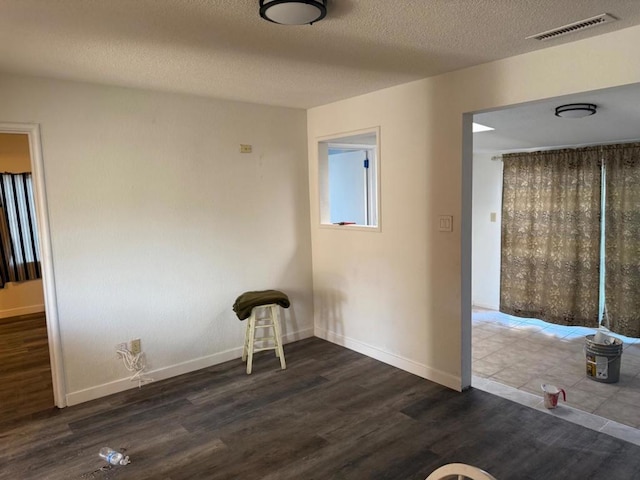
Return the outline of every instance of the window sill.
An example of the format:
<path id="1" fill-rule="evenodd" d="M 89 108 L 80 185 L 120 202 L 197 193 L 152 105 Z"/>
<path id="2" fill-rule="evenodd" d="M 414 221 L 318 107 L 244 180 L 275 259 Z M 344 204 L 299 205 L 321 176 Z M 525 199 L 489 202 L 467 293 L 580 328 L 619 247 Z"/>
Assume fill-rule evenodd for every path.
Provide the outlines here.
<path id="1" fill-rule="evenodd" d="M 342 225 L 334 224 L 329 224 L 321 223 L 319 228 L 325 229 L 329 229 L 347 231 L 355 231 L 378 232 L 382 231 L 379 225 L 374 226 L 370 226 L 353 224 Z"/>

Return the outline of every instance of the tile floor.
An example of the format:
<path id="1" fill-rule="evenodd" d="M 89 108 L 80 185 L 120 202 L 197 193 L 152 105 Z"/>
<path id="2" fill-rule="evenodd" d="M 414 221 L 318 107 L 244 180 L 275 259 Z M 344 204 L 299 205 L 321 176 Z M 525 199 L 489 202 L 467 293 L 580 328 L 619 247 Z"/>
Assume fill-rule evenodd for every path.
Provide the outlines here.
<path id="1" fill-rule="evenodd" d="M 559 326 L 533 319 L 525 319 L 504 314 L 499 312 L 473 308 L 473 384 L 476 388 L 497 390 L 519 402 L 542 408 L 541 383 L 551 383 L 565 389 L 569 408 L 563 409 L 575 417 L 567 419 L 598 430 L 617 429 L 623 431 L 640 440 L 640 412 L 640 340 L 618 336 L 624 343 L 619 382 L 611 384 L 597 382 L 586 377 L 585 336 L 595 332 L 592 328 Z M 549 412 L 561 416 L 563 408 Z"/>

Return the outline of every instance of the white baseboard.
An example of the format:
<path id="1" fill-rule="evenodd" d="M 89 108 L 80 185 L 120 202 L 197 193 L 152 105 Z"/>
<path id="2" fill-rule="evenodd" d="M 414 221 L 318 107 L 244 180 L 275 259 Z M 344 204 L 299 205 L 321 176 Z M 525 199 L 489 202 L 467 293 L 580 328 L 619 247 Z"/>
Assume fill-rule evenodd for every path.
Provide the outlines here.
<path id="1" fill-rule="evenodd" d="M 336 344 L 340 345 L 390 365 L 421 377 L 460 392 L 461 390 L 462 381 L 460 377 L 442 371 L 389 352 L 387 352 L 376 347 L 348 337 L 317 327 L 315 329 L 315 336 Z"/>
<path id="2" fill-rule="evenodd" d="M 42 303 L 42 305 L 34 305 L 16 308 L 4 310 L 0 311 L 0 318 L 6 318 L 43 312 L 45 311 L 45 307 Z"/>
<path id="3" fill-rule="evenodd" d="M 237 347 L 224 351 L 190 360 L 177 364 L 152 370 L 144 373 L 149 377 L 153 378 L 154 382 L 166 379 L 240 358 L 242 354 L 242 347 Z M 133 382 L 128 378 L 122 378 L 114 381 L 69 393 L 66 396 L 67 406 L 71 406 L 134 388 L 138 388 L 137 382 Z M 283 335 L 283 344 L 289 343 L 313 336 L 313 329 L 310 328 Z"/>
<path id="4" fill-rule="evenodd" d="M 499 311 L 499 306 L 497 305 L 491 305 L 478 302 L 472 302 L 472 306 L 481 308 L 491 310 Z"/>
<path id="5" fill-rule="evenodd" d="M 314 336 L 314 327 L 309 328 L 285 334 L 282 336 L 283 344 L 291 343 L 297 341 L 304 339 L 309 338 Z"/>

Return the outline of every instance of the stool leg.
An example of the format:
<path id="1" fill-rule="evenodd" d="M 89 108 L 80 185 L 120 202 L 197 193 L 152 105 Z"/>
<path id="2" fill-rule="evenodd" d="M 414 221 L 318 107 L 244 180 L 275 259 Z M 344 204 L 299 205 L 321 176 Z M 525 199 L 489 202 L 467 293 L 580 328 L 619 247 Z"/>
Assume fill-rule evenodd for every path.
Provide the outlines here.
<path id="1" fill-rule="evenodd" d="M 243 345 L 242 360 L 244 363 L 247 359 L 247 356 L 249 339 L 250 319 L 247 319 L 246 324 L 244 341 Z"/>
<path id="2" fill-rule="evenodd" d="M 276 328 L 277 316 L 278 315 L 277 306 L 271 305 L 269 308 L 270 315 L 271 329 L 273 333 L 274 343 L 274 348 L 273 348 L 276 358 L 280 357 L 278 346 L 279 339 L 278 332 Z"/>
<path id="3" fill-rule="evenodd" d="M 252 364 L 254 349 L 255 331 L 256 314 L 253 311 L 249 319 L 249 334 L 248 351 L 247 368 L 246 370 L 247 374 L 251 374 L 252 368 Z"/>
<path id="4" fill-rule="evenodd" d="M 279 356 L 282 369 L 286 369 L 286 363 L 283 348 L 282 346 L 281 331 L 278 312 L 278 305 L 271 306 L 271 312 L 273 320 L 274 332 L 275 343 L 276 349 L 276 356 Z"/>

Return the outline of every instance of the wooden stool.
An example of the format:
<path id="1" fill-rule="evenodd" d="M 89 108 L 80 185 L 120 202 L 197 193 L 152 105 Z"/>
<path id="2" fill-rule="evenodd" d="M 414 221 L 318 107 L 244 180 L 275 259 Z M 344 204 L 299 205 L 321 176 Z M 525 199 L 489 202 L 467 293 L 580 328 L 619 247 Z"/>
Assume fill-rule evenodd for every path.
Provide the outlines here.
<path id="1" fill-rule="evenodd" d="M 242 360 L 247 362 L 247 374 L 251 374 L 253 357 L 254 352 L 269 350 L 275 350 L 275 355 L 280 358 L 281 368 L 286 370 L 286 365 L 281 337 L 281 329 L 278 310 L 279 305 L 275 304 L 268 304 L 254 307 L 251 311 L 251 315 L 248 319 L 242 356 Z M 273 336 L 263 337 L 256 339 L 255 332 L 259 329 L 272 328 Z M 255 348 L 255 342 L 266 342 L 271 340 L 274 346 Z M 265 317 L 259 317 L 258 313 L 262 310 L 267 313 Z"/>

